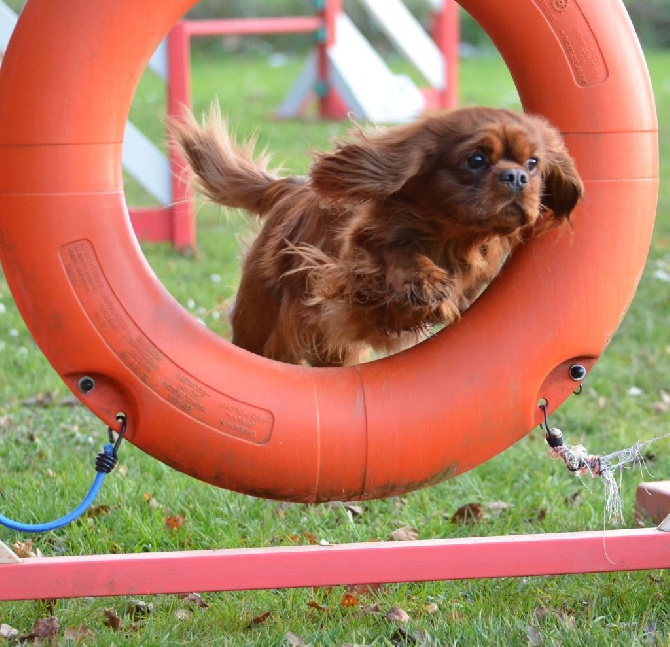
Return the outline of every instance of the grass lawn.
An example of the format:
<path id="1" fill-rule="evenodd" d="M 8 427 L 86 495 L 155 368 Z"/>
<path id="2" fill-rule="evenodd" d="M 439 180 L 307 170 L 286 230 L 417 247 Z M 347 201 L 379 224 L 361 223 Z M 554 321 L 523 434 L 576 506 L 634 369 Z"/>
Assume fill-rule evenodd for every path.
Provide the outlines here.
<path id="1" fill-rule="evenodd" d="M 389 585 L 366 590 L 337 588 L 207 594 L 198 597 L 148 596 L 141 601 L 152 605 L 150 613 L 134 599 L 120 598 L 0 603 L 0 621 L 27 635 L 39 619 L 55 615 L 61 624 L 57 644 L 108 645 L 344 645 L 436 644 L 483 645 L 670 645 L 670 572 L 650 572 Z M 107 480 L 93 513 L 64 529 L 32 538 L 32 550 L 51 555 L 282 545 L 322 540 L 335 543 L 384 539 L 400 527 L 416 528 L 420 539 L 602 529 L 604 525 L 604 486 L 597 481 L 581 482 L 548 458 L 541 433 L 537 430 L 493 460 L 449 482 L 401 497 L 362 503 L 355 517 L 338 505 L 277 504 L 213 488 L 173 471 L 125 442 L 121 450 L 120 466 Z M 582 443 L 597 454 L 611 452 L 668 432 L 670 416 L 670 52 L 647 53 L 656 93 L 661 130 L 661 192 L 655 236 L 637 296 L 615 338 L 585 385 L 583 396 L 570 399 L 552 418 L 573 443 Z M 34 344 L 0 274 L 0 513 L 32 523 L 60 516 L 76 504 L 93 480 L 93 458 L 104 442 L 105 428 L 82 407 L 67 406 L 67 391 Z M 203 111 L 215 94 L 241 136 L 257 130 L 261 147 L 267 145 L 289 173 L 306 171 L 309 151 L 326 147 L 332 137 L 346 132 L 347 124 L 272 120 L 272 111 L 301 67 L 298 59 L 275 68 L 264 55 L 241 58 L 197 56 L 193 68 L 195 111 Z M 198 253 L 191 257 L 176 255 L 167 244 L 144 245 L 145 255 L 163 283 L 185 307 L 222 335 L 228 333 L 219 310 L 234 292 L 238 273 L 239 240 L 251 230 L 245 218 L 204 205 L 198 208 Z M 518 98 L 504 65 L 496 58 L 463 60 L 461 102 L 518 108 Z M 642 478 L 670 479 L 670 441 L 656 443 L 646 455 L 646 470 L 626 470 L 621 479 L 627 528 L 635 526 L 631 508 L 635 489 Z M 158 142 L 163 136 L 160 119 L 165 99 L 161 82 L 147 74 L 134 101 L 131 119 Z M 452 523 L 457 508 L 479 502 L 488 513 L 475 524 Z M 146 203 L 147 198 L 130 179 L 126 188 L 130 205 Z M 0 527 L 0 540 L 11 546 L 28 538 Z M 406 622 L 399 621 L 395 606 L 407 612 Z"/>

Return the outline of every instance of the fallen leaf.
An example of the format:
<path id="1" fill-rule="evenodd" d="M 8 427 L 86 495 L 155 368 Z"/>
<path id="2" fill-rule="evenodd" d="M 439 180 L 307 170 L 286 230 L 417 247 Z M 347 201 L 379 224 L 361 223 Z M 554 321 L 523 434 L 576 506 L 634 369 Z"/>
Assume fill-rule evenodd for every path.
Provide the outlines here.
<path id="1" fill-rule="evenodd" d="M 14 638 L 19 635 L 19 631 L 11 626 L 7 624 L 3 623 L 4 624 L 0 624 L 0 638 L 6 639 L 10 638 Z"/>
<path id="2" fill-rule="evenodd" d="M 303 538 L 307 540 L 310 545 L 316 545 L 320 544 L 318 537 L 314 534 L 308 531 L 304 531 L 302 534 Z"/>
<path id="3" fill-rule="evenodd" d="M 39 393 L 33 397 L 23 400 L 22 403 L 23 406 L 34 407 L 48 407 L 53 403 L 58 392 L 56 391 L 45 393 Z"/>
<path id="4" fill-rule="evenodd" d="M 410 632 L 400 627 L 396 631 L 391 637 L 390 639 L 393 645 L 404 646 L 409 644 L 422 646 L 424 645 L 428 645 L 430 641 L 429 635 L 425 632 L 418 630 L 419 631 Z"/>
<path id="5" fill-rule="evenodd" d="M 328 610 L 327 608 L 314 601 L 308 601 L 307 606 L 321 612 L 327 612 Z"/>
<path id="6" fill-rule="evenodd" d="M 319 587 L 317 586 L 312 587 L 312 591 L 315 593 L 322 591 L 329 596 L 332 592 L 334 587 L 331 585 L 328 586 Z"/>
<path id="7" fill-rule="evenodd" d="M 348 585 L 345 590 L 349 593 L 359 596 L 369 595 L 380 591 L 384 589 L 384 584 L 378 583 L 369 583 L 365 584 Z"/>
<path id="8" fill-rule="evenodd" d="M 539 647 L 542 643 L 542 635 L 538 628 L 532 626 L 528 626 L 526 631 L 528 643 L 528 647 Z"/>
<path id="9" fill-rule="evenodd" d="M 385 618 L 394 622 L 398 622 L 403 624 L 407 624 L 410 620 L 409 614 L 401 608 L 394 605 L 384 616 Z"/>
<path id="10" fill-rule="evenodd" d="M 657 622 L 652 620 L 645 625 L 643 632 L 642 638 L 642 642 L 647 645 L 658 645 L 661 637 L 657 629 Z"/>
<path id="11" fill-rule="evenodd" d="M 115 631 L 119 631 L 121 627 L 121 620 L 114 610 L 110 609 L 105 609 L 104 611 L 106 619 L 105 618 L 104 625 L 109 627 Z"/>
<path id="12" fill-rule="evenodd" d="M 170 515 L 166 516 L 164 520 L 165 526 L 167 530 L 176 531 L 180 529 L 184 524 L 186 520 L 184 516 L 180 514 L 176 515 Z"/>
<path id="13" fill-rule="evenodd" d="M 341 504 L 347 513 L 353 518 L 361 516 L 364 512 L 363 508 L 360 504 L 353 502 L 346 502 Z"/>
<path id="14" fill-rule="evenodd" d="M 549 613 L 547 608 L 543 606 L 535 609 L 533 613 L 534 617 L 539 621 L 543 620 L 547 615 Z"/>
<path id="15" fill-rule="evenodd" d="M 67 642 L 78 642 L 90 638 L 96 638 L 96 633 L 86 626 L 81 625 L 78 627 L 70 627 L 65 630 L 64 635 L 64 640 Z"/>
<path id="16" fill-rule="evenodd" d="M 487 510 L 494 514 L 499 514 L 514 508 L 514 504 L 502 501 L 494 501 L 485 505 Z"/>
<path id="17" fill-rule="evenodd" d="M 132 600 L 127 607 L 126 612 L 134 623 L 140 620 L 144 617 L 152 613 L 154 609 L 153 603 L 148 603 L 141 600 Z"/>
<path id="18" fill-rule="evenodd" d="M 418 531 L 414 528 L 409 526 L 405 526 L 392 531 L 389 535 L 389 539 L 393 541 L 410 541 L 417 540 L 419 535 Z"/>
<path id="19" fill-rule="evenodd" d="M 565 609 L 561 609 L 556 613 L 557 618 L 561 623 L 565 625 L 570 629 L 574 629 L 576 624 L 576 619 L 574 615 Z"/>
<path id="20" fill-rule="evenodd" d="M 361 605 L 361 611 L 364 613 L 374 615 L 381 615 L 381 610 L 380 605 L 377 603 L 367 605 Z"/>
<path id="21" fill-rule="evenodd" d="M 340 601 L 341 606 L 347 608 L 357 606 L 360 604 L 359 598 L 351 593 L 345 592 L 342 597 L 341 602 Z"/>
<path id="22" fill-rule="evenodd" d="M 451 522 L 457 524 L 464 524 L 478 522 L 483 518 L 483 507 L 481 503 L 474 502 L 476 503 L 470 503 L 460 507 L 451 518 Z"/>
<path id="23" fill-rule="evenodd" d="M 653 403 L 652 408 L 655 413 L 660 414 L 667 413 L 670 409 L 670 403 L 662 400 L 657 402 Z"/>
<path id="24" fill-rule="evenodd" d="M 307 647 L 307 643 L 298 636 L 291 632 L 285 633 L 284 639 L 285 643 L 290 647 Z"/>
<path id="25" fill-rule="evenodd" d="M 35 642 L 36 644 L 40 644 L 44 641 L 51 641 L 55 639 L 60 628 L 60 623 L 56 617 L 39 618 L 35 623 L 33 628 L 30 633 L 20 637 L 20 642 Z"/>
<path id="26" fill-rule="evenodd" d="M 94 518 L 105 515 L 109 514 L 111 510 L 111 506 L 107 504 L 98 505 L 92 506 L 86 511 L 85 516 L 90 518 Z"/>
<path id="27" fill-rule="evenodd" d="M 398 510 L 403 508 L 406 504 L 408 500 L 404 497 L 393 497 L 392 501 L 392 505 L 394 509 Z"/>
<path id="28" fill-rule="evenodd" d="M 430 603 L 425 604 L 423 608 L 425 612 L 431 614 L 435 613 L 439 610 L 439 606 L 435 603 L 432 602 Z"/>
<path id="29" fill-rule="evenodd" d="M 25 541 L 20 541 L 18 540 L 13 543 L 13 551 L 19 558 L 26 559 L 31 558 L 42 557 L 42 552 L 38 549 L 33 550 L 33 539 L 29 539 Z"/>
<path id="30" fill-rule="evenodd" d="M 149 507 L 152 508 L 156 509 L 161 507 L 161 504 L 149 493 L 144 493 L 142 497 L 146 500 Z"/>
<path id="31" fill-rule="evenodd" d="M 271 611 L 267 611 L 253 618 L 249 623 L 246 628 L 249 629 L 256 625 L 260 624 L 266 621 L 271 615 Z"/>
<path id="32" fill-rule="evenodd" d="M 209 604 L 204 600 L 200 594 L 196 593 L 190 593 L 186 594 L 180 594 L 178 597 L 179 599 L 190 603 L 197 607 L 204 608 L 208 608 Z"/>

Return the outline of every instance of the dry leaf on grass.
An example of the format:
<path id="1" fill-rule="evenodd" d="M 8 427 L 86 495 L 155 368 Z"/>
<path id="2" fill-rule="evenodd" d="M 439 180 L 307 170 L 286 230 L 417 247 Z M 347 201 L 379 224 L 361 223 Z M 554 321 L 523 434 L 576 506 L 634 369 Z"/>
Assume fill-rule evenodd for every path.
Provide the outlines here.
<path id="1" fill-rule="evenodd" d="M 176 515 L 169 515 L 165 517 L 164 522 L 166 530 L 177 531 L 185 524 L 186 520 L 184 516 L 180 514 Z"/>
<path id="2" fill-rule="evenodd" d="M 144 617 L 152 613 L 154 609 L 153 603 L 148 603 L 141 600 L 133 600 L 128 605 L 126 611 L 127 615 L 131 618 L 132 621 L 136 622 L 140 620 Z"/>
<path id="3" fill-rule="evenodd" d="M 178 598 L 183 601 L 185 601 L 195 606 L 202 608 L 208 608 L 209 604 L 204 600 L 200 594 L 196 593 L 189 593 L 187 594 L 182 594 L 178 595 Z"/>
<path id="4" fill-rule="evenodd" d="M 145 500 L 150 508 L 154 508 L 155 509 L 160 508 L 163 506 L 149 493 L 145 493 L 142 495 Z"/>
<path id="5" fill-rule="evenodd" d="M 659 392 L 660 400 L 652 405 L 655 413 L 665 413 L 670 411 L 670 394 L 662 389 Z"/>
<path id="6" fill-rule="evenodd" d="M 83 641 L 87 639 L 92 639 L 96 637 L 96 633 L 92 630 L 85 626 L 81 625 L 78 627 L 70 627 L 65 630 L 64 635 L 64 640 L 67 642 L 78 642 Z"/>
<path id="7" fill-rule="evenodd" d="M 94 518 L 105 515 L 109 514 L 112 508 L 109 504 L 101 504 L 89 507 L 84 516 L 88 518 Z"/>
<path id="8" fill-rule="evenodd" d="M 247 630 L 266 621 L 271 615 L 271 611 L 267 611 L 253 618 L 246 627 Z"/>
<path id="9" fill-rule="evenodd" d="M 19 635 L 19 631 L 8 624 L 2 623 L 0 626 L 0 638 L 5 639 L 15 638 Z"/>
<path id="10" fill-rule="evenodd" d="M 389 539 L 393 541 L 412 541 L 417 540 L 419 535 L 418 531 L 414 528 L 409 526 L 405 526 L 392 531 L 389 535 Z"/>
<path id="11" fill-rule="evenodd" d="M 451 522 L 457 524 L 462 524 L 479 522 L 483 517 L 483 505 L 477 502 L 472 503 L 460 507 L 451 518 Z"/>
<path id="12" fill-rule="evenodd" d="M 337 505 L 341 505 L 351 518 L 360 517 L 364 512 L 364 508 L 359 503 L 355 502 L 345 502 Z"/>
<path id="13" fill-rule="evenodd" d="M 381 615 L 381 606 L 377 603 L 367 605 L 363 605 L 360 607 L 361 611 L 365 614 L 376 615 Z"/>
<path id="14" fill-rule="evenodd" d="M 121 627 L 121 619 L 116 613 L 113 609 L 104 609 L 105 618 L 104 625 L 110 627 L 114 631 L 119 631 Z"/>
<path id="15" fill-rule="evenodd" d="M 345 592 L 342 597 L 340 602 L 341 606 L 347 608 L 357 606 L 360 604 L 359 598 L 351 593 Z"/>
<path id="16" fill-rule="evenodd" d="M 285 633 L 284 640 L 285 644 L 289 647 L 307 647 L 308 643 L 292 632 Z"/>
<path id="17" fill-rule="evenodd" d="M 361 596 L 370 595 L 376 593 L 384 589 L 384 584 L 380 583 L 367 583 L 365 584 L 361 584 L 349 585 L 346 587 L 346 591 L 357 596 Z"/>
<path id="18" fill-rule="evenodd" d="M 526 631 L 528 644 L 529 647 L 539 647 L 543 642 L 541 633 L 539 629 L 533 626 L 528 626 Z"/>
<path id="19" fill-rule="evenodd" d="M 437 613 L 435 612 L 439 611 L 439 607 L 436 603 L 432 602 L 428 603 L 426 603 L 423 608 L 424 612 L 430 614 Z"/>
<path id="20" fill-rule="evenodd" d="M 39 618 L 35 623 L 31 632 L 19 638 L 19 642 L 32 642 L 40 646 L 44 642 L 54 641 L 60 628 L 60 621 L 55 617 Z"/>
<path id="21" fill-rule="evenodd" d="M 417 645 L 421 646 L 430 644 L 430 637 L 426 632 L 419 630 L 411 632 L 401 627 L 399 627 L 390 638 L 392 644 L 400 646 L 413 645 Z"/>
<path id="22" fill-rule="evenodd" d="M 20 558 L 24 559 L 31 558 L 42 557 L 41 551 L 37 548 L 33 551 L 33 543 L 32 539 L 29 539 L 25 541 L 20 541 L 18 540 L 13 543 L 13 552 Z"/>
<path id="23" fill-rule="evenodd" d="M 394 622 L 398 622 L 403 624 L 407 624 L 410 620 L 409 614 L 401 608 L 394 605 L 384 616 L 385 618 Z"/>

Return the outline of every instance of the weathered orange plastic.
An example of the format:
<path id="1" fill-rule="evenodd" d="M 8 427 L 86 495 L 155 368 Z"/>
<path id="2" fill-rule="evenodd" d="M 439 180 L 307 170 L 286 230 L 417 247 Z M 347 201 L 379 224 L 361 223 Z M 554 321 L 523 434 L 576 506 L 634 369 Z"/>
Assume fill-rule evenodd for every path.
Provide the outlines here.
<path id="1" fill-rule="evenodd" d="M 538 400 L 545 397 L 552 411 L 576 388 L 567 371 L 574 361 L 590 369 L 611 339 L 636 289 L 648 252 L 658 191 L 657 124 L 650 82 L 639 44 L 620 0 L 462 0 L 462 4 L 491 35 L 510 68 L 527 111 L 543 114 L 562 130 L 586 183 L 586 200 L 574 216 L 574 229 L 545 236 L 522 249 L 460 323 L 403 354 L 360 366 L 341 369 L 311 369 L 276 363 L 239 350 L 204 328 L 172 299 L 149 268 L 131 231 L 122 187 L 121 146 L 125 122 L 137 80 L 158 42 L 194 1 L 188 0 L 28 0 L 0 71 L 0 246 L 5 273 L 22 314 L 41 349 L 73 392 L 107 424 L 114 425 L 117 412 L 128 415 L 128 438 L 141 449 L 181 471 L 219 486 L 255 495 L 297 501 L 375 498 L 398 494 L 446 479 L 480 464 L 516 442 L 539 422 Z M 78 386 L 83 375 L 94 379 L 95 388 L 85 395 Z"/>

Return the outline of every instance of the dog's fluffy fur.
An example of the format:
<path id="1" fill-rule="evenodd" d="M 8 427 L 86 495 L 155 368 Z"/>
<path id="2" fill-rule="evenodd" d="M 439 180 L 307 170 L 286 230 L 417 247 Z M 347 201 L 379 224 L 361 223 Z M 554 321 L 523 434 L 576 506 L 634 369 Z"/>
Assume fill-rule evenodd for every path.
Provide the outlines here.
<path id="1" fill-rule="evenodd" d="M 254 141 L 234 145 L 216 106 L 201 127 L 190 113 L 171 124 L 172 134 L 196 180 L 197 187 L 214 203 L 244 209 L 260 217 L 264 225 L 245 258 L 241 281 L 232 312 L 233 343 L 252 352 L 281 361 L 322 366 L 336 366 L 358 363 L 367 348 L 391 353 L 418 341 L 432 325 L 454 322 L 498 271 L 505 257 L 518 243 L 567 220 L 583 194 L 583 185 L 559 132 L 540 117 L 487 108 L 472 108 L 429 114 L 408 125 L 355 133 L 348 142 L 338 142 L 334 152 L 316 155 L 308 177 L 279 177 L 269 169 L 266 155 L 253 156 Z"/>

